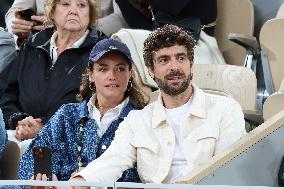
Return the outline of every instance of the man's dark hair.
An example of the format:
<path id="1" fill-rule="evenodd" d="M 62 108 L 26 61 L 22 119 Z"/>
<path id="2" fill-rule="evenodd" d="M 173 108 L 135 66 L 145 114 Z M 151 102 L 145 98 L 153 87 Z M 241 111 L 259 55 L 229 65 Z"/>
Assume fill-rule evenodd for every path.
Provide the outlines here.
<path id="1" fill-rule="evenodd" d="M 194 47 L 196 43 L 195 39 L 187 32 L 181 28 L 178 27 L 174 25 L 165 25 L 164 27 L 158 28 L 151 33 L 147 38 L 144 43 L 143 55 L 146 66 L 154 67 L 153 66 L 153 52 L 155 52 L 163 48 L 170 47 L 176 45 L 186 46 L 188 57 L 191 63 L 193 63 L 194 53 Z"/>

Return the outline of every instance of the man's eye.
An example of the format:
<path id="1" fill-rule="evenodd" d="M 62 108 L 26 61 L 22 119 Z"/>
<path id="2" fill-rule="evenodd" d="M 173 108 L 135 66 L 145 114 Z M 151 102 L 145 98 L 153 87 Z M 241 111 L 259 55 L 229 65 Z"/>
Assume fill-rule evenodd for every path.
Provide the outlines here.
<path id="1" fill-rule="evenodd" d="M 183 61 L 185 58 L 181 56 L 181 57 L 178 58 L 179 61 Z"/>
<path id="2" fill-rule="evenodd" d="M 179 62 L 184 62 L 187 58 L 184 56 L 179 56 L 178 59 Z"/>
<path id="3" fill-rule="evenodd" d="M 163 63 L 161 64 L 166 63 L 168 62 L 168 59 L 164 58 L 163 58 L 159 60 L 159 63 Z"/>

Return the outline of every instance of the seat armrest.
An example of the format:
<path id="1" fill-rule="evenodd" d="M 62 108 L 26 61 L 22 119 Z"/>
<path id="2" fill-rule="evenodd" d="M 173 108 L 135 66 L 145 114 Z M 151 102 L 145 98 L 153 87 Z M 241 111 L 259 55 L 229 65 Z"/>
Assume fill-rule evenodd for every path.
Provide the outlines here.
<path id="1" fill-rule="evenodd" d="M 254 53 L 256 53 L 260 51 L 260 46 L 256 38 L 257 37 L 247 35 L 232 33 L 231 32 L 228 36 L 228 39 L 233 42 L 243 47 L 247 50 L 249 50 L 253 52 Z"/>
<path id="2" fill-rule="evenodd" d="M 279 90 L 279 92 L 283 92 L 284 94 L 284 79 L 283 77 Z"/>

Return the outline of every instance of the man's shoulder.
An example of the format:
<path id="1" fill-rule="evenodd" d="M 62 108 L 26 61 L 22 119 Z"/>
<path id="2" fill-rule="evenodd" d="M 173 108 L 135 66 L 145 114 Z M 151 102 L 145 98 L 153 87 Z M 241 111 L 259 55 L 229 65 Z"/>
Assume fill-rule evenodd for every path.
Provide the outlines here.
<path id="1" fill-rule="evenodd" d="M 210 109 L 216 111 L 220 113 L 221 112 L 226 112 L 232 109 L 233 109 L 236 111 L 242 111 L 242 109 L 239 103 L 234 99 L 232 97 L 220 95 L 212 94 L 205 93 L 205 103 L 208 110 Z"/>
<path id="2" fill-rule="evenodd" d="M 127 118 L 128 121 L 136 121 L 134 122 L 142 121 L 142 122 L 147 120 L 151 120 L 152 118 L 152 117 L 154 106 L 156 102 L 157 101 L 155 101 L 151 103 L 146 106 L 142 109 L 138 110 L 131 110 L 128 115 Z"/>

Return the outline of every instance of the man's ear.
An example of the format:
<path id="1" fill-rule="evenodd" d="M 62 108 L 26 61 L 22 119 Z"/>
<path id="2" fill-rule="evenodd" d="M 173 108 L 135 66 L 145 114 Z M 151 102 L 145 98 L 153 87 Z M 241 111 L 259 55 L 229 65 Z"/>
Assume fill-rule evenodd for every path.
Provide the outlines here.
<path id="1" fill-rule="evenodd" d="M 154 73 L 153 66 L 147 66 L 148 70 L 148 72 L 151 78 L 154 78 Z"/>

